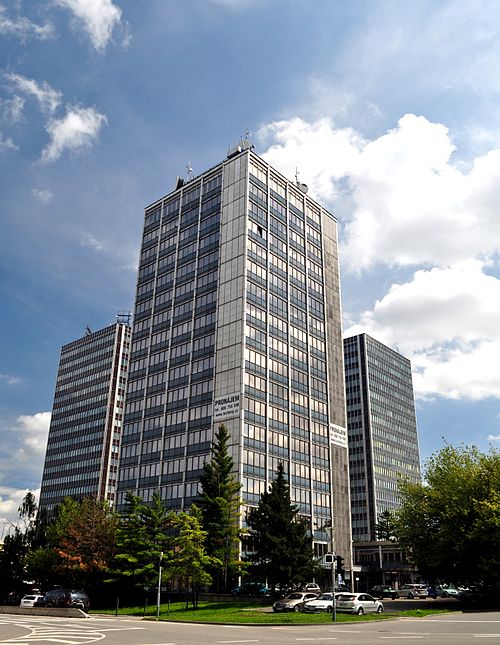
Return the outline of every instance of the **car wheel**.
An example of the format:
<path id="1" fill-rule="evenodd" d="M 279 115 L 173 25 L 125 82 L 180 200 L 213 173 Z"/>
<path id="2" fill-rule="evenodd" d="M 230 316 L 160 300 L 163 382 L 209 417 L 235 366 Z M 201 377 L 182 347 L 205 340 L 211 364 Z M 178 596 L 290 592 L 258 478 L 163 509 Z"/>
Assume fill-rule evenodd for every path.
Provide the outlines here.
<path id="1" fill-rule="evenodd" d="M 378 605 L 377 612 L 375 613 L 379 614 L 383 613 L 384 610 L 382 605 L 380 605 L 379 607 Z"/>
<path id="2" fill-rule="evenodd" d="M 393 599 L 391 600 L 394 600 L 398 598 L 398 595 L 396 594 L 392 594 L 391 598 Z"/>
<path id="3" fill-rule="evenodd" d="M 412 592 L 411 591 L 408 595 L 408 599 L 414 599 L 414 596 Z"/>
<path id="4" fill-rule="evenodd" d="M 55 607 L 55 604 L 52 602 L 48 602 L 46 605 L 46 607 L 53 608 Z"/>
<path id="5" fill-rule="evenodd" d="M 332 613 L 333 609 L 333 607 L 327 607 L 326 612 L 328 613 Z"/>
<path id="6" fill-rule="evenodd" d="M 360 615 L 364 615 L 364 611 L 363 607 L 359 607 L 357 611 L 357 614 Z"/>
<path id="7" fill-rule="evenodd" d="M 301 609 L 300 605 L 295 605 L 293 609 L 293 611 L 297 613 L 301 611 Z"/>

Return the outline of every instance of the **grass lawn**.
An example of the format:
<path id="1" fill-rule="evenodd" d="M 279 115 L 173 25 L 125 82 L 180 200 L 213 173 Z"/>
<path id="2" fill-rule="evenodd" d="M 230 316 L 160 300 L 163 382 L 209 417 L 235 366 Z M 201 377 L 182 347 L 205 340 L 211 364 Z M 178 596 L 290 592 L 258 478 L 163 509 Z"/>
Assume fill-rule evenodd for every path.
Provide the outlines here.
<path id="1" fill-rule="evenodd" d="M 268 612 L 269 603 L 261 603 L 251 602 L 247 603 L 219 602 L 200 602 L 198 609 L 186 608 L 185 603 L 172 603 L 169 608 L 167 604 L 160 605 L 160 620 L 215 623 L 284 624 L 309 624 L 332 623 L 332 614 L 309 614 L 289 612 L 283 613 Z M 439 609 L 417 609 L 413 610 L 359 616 L 337 612 L 337 622 L 356 622 L 370 620 L 388 619 L 403 616 L 422 616 L 447 612 Z M 149 619 L 156 619 L 156 606 L 148 606 L 145 612 L 144 607 L 127 607 L 119 609 L 118 615 L 125 615 L 144 616 Z M 98 613 L 115 614 L 115 610 L 95 610 L 90 613 Z"/>

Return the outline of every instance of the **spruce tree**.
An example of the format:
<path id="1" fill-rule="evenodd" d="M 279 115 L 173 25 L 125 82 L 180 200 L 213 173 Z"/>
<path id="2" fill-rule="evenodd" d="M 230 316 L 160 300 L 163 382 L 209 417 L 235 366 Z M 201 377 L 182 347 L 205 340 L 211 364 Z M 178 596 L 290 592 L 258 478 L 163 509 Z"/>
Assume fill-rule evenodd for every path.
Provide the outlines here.
<path id="1" fill-rule="evenodd" d="M 220 425 L 215 435 L 211 450 L 212 457 L 210 462 L 205 463 L 200 481 L 202 490 L 200 499 L 198 504 L 202 514 L 203 528 L 207 532 L 206 549 L 208 555 L 221 563 L 211 570 L 217 591 L 227 591 L 232 578 L 238 575 L 240 570 L 239 551 L 240 530 L 238 525 L 239 511 L 241 502 L 239 493 L 241 486 L 234 474 L 234 462 L 228 450 L 229 433 L 225 425 Z"/>
<path id="2" fill-rule="evenodd" d="M 297 507 L 291 503 L 289 483 L 285 477 L 283 463 L 278 464 L 277 476 L 270 485 L 269 491 L 261 494 L 258 506 L 250 510 L 247 520 L 251 533 L 251 543 L 252 553 L 249 558 L 253 563 L 254 574 L 267 581 L 273 591 L 278 583 L 281 589 L 303 583 L 313 578 L 318 568 L 313 556 L 312 539 L 308 532 L 306 522 L 299 517 Z"/>

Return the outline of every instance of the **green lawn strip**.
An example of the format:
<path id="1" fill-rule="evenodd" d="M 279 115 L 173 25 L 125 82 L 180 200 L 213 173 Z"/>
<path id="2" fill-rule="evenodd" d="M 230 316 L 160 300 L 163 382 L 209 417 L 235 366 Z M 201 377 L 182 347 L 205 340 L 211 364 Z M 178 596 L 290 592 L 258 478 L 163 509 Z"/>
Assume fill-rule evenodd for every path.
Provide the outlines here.
<path id="1" fill-rule="evenodd" d="M 245 603 L 219 603 L 201 602 L 198 609 L 186 608 L 185 603 L 172 603 L 169 608 L 167 604 L 161 604 L 159 619 L 166 621 L 177 621 L 215 623 L 282 624 L 320 624 L 333 622 L 331 615 L 326 613 L 316 614 L 295 613 L 295 612 L 278 613 L 261 611 L 269 604 Z M 337 612 L 337 622 L 354 622 L 395 618 L 401 616 L 423 616 L 446 612 L 442 610 L 430 609 L 428 610 L 417 609 L 413 610 L 358 616 Z M 119 609 L 118 614 L 123 615 L 143 616 L 148 619 L 156 619 L 156 606 L 148 606 L 145 612 L 144 607 L 127 607 Z M 96 610 L 91 613 L 100 613 L 115 614 L 113 610 Z"/>

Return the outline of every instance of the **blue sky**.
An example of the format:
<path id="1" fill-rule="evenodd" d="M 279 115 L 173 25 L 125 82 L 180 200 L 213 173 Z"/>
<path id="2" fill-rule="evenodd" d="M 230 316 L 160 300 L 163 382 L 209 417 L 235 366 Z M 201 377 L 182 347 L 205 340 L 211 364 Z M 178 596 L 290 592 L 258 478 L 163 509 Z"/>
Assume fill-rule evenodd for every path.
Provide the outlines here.
<path id="1" fill-rule="evenodd" d="M 132 309 L 144 206 L 171 190 L 190 162 L 196 175 L 224 158 L 228 147 L 249 129 L 256 151 L 291 179 L 297 170 L 313 195 L 337 214 L 340 230 L 345 333 L 367 332 L 412 358 L 422 459 L 447 443 L 473 443 L 485 450 L 500 442 L 500 216 L 500 11 L 495 1 L 344 2 L 336 0 L 92 0 L 0 0 L 0 298 L 0 534 L 13 518 L 25 490 L 39 487 L 60 347 L 84 334 L 86 324 L 95 330 L 113 322 L 118 309 Z"/>

